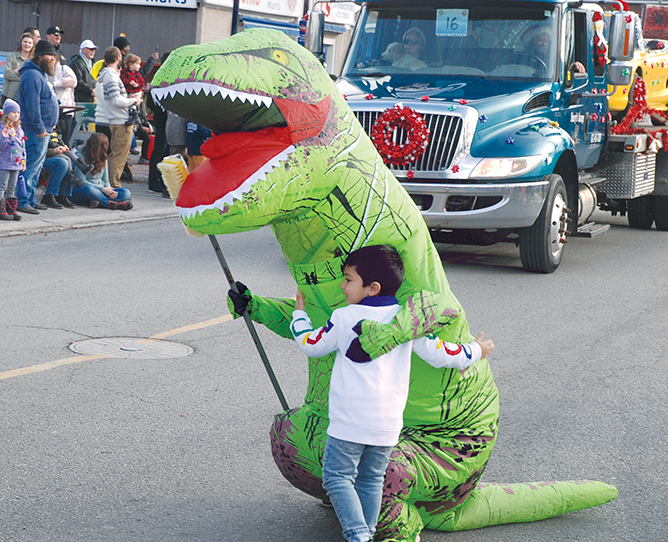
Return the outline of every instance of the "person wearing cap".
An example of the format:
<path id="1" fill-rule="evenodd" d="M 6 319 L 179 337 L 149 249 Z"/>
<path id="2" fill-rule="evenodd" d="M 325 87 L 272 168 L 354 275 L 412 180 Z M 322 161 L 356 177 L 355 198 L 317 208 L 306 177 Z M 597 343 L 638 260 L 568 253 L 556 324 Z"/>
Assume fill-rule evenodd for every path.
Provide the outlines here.
<path id="1" fill-rule="evenodd" d="M 59 47 L 61 42 L 62 36 L 65 32 L 57 25 L 48 28 L 46 34 L 46 40 L 53 45 L 56 50 L 57 61 L 64 65 L 67 61 L 65 55 L 60 51 Z"/>
<path id="2" fill-rule="evenodd" d="M 115 39 L 113 45 L 119 49 L 122 55 L 121 66 L 125 66 L 125 57 L 130 51 L 130 42 L 125 35 L 121 35 Z M 145 62 L 144 65 L 140 68 L 139 72 L 145 79 L 150 72 L 155 63 L 159 59 L 159 55 L 156 50 Z"/>
<path id="3" fill-rule="evenodd" d="M 125 56 L 129 53 L 130 49 L 130 42 L 123 34 L 114 40 L 113 46 L 118 48 L 120 51 L 122 56 L 122 60 L 121 64 L 122 66 L 125 59 Z"/>
<path id="4" fill-rule="evenodd" d="M 77 78 L 77 84 L 75 88 L 75 98 L 76 102 L 91 103 L 95 101 L 95 79 L 92 74 L 93 60 L 95 56 L 97 47 L 91 39 L 86 39 L 81 43 L 79 53 L 71 58 L 70 65 Z"/>
<path id="5" fill-rule="evenodd" d="M 19 198 L 18 211 L 33 214 L 39 214 L 39 210 L 46 210 L 47 206 L 36 202 L 35 193 L 41 169 L 45 159 L 49 141 L 49 136 L 58 122 L 59 112 L 58 101 L 47 79 L 47 75 L 56 75 L 57 51 L 49 41 L 40 40 L 35 47 L 33 59 L 26 61 L 20 70 L 19 97 L 18 102 L 22 112 L 22 125 L 26 138 L 26 145 L 27 165 L 24 175 L 27 190 L 25 195 Z"/>

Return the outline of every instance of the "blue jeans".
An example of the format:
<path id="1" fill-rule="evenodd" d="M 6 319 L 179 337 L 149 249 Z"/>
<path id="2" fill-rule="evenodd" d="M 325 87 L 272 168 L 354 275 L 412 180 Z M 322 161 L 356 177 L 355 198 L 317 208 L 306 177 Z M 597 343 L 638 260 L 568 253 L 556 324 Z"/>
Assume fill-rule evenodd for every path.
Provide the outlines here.
<path id="1" fill-rule="evenodd" d="M 88 183 L 81 187 L 75 187 L 72 191 L 72 201 L 78 205 L 88 205 L 89 201 L 92 200 L 98 201 L 103 207 L 108 207 L 110 200 L 102 191 L 102 190 Z M 114 188 L 118 196 L 112 201 L 117 202 L 127 201 L 131 196 L 130 190 L 123 188 Z"/>
<path id="2" fill-rule="evenodd" d="M 63 182 L 71 168 L 71 163 L 69 157 L 62 155 L 54 155 L 54 156 L 46 158 L 43 165 L 43 169 L 49 173 L 48 181 L 46 186 L 45 193 L 56 196 L 61 195 L 70 196 L 70 187 L 68 182 Z"/>
<path id="3" fill-rule="evenodd" d="M 24 173 L 25 182 L 26 182 L 27 195 L 19 199 L 18 207 L 22 207 L 29 206 L 34 207 L 37 203 L 34 196 L 39 181 L 39 177 L 46 155 L 50 137 L 38 137 L 36 133 L 26 132 L 26 157 L 27 167 Z"/>
<path id="4" fill-rule="evenodd" d="M 374 533 L 380 511 L 385 473 L 393 447 L 376 446 L 353 443 L 328 436 L 323 457 L 323 487 L 327 492 L 343 529 L 343 536 L 349 542 L 365 542 L 371 540 Z"/>

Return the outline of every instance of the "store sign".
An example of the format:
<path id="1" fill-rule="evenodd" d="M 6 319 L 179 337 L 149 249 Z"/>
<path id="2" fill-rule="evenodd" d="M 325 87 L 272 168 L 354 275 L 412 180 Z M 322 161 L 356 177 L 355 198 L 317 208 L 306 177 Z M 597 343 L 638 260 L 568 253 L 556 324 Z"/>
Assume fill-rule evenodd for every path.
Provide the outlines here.
<path id="1" fill-rule="evenodd" d="M 179 8 L 197 9 L 198 5 L 197 0 L 69 0 L 72 1 L 102 3 L 109 3 L 123 5 L 154 7 Z"/>
<path id="2" fill-rule="evenodd" d="M 643 36 L 646 39 L 659 39 L 663 40 L 668 39 L 668 7 L 662 6 L 652 6 L 648 5 L 645 9 Z"/>
<path id="3" fill-rule="evenodd" d="M 255 12 L 267 15 L 277 15 L 300 18 L 303 16 L 304 0 L 239 0 L 239 10 L 247 12 Z M 233 0 L 203 0 L 204 6 L 213 5 L 233 8 Z"/>
<path id="4" fill-rule="evenodd" d="M 356 15 L 360 8 L 357 4 L 346 2 L 347 3 L 339 2 L 329 3 L 318 3 L 315 8 L 325 13 L 325 20 L 327 23 L 348 25 L 349 26 L 354 26 L 356 19 Z"/>

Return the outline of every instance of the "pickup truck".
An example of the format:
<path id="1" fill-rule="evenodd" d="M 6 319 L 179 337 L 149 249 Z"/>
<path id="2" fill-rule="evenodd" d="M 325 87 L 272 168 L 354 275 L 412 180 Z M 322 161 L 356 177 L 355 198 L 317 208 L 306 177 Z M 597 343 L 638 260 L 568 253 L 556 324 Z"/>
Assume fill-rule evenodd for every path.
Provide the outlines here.
<path id="1" fill-rule="evenodd" d="M 423 0 L 390 0 L 358 3 L 361 8 L 344 68 L 336 83 L 368 134 L 381 150 L 392 151 L 415 147 L 415 139 L 425 137 L 426 144 L 403 159 L 385 161 L 417 204 L 436 242 L 489 245 L 499 242 L 515 242 L 524 268 L 533 272 L 552 273 L 562 261 L 568 233 L 593 237 L 610 227 L 589 220 L 595 208 L 628 215 L 631 226 L 668 230 L 668 191 L 660 136 L 651 136 L 651 126 L 641 134 L 636 123 L 628 134 L 612 134 L 614 122 L 609 102 L 611 92 L 632 84 L 634 75 L 635 32 L 631 13 L 619 11 L 606 18 L 609 29 L 604 62 L 599 59 L 601 6 L 565 0 Z M 317 55 L 321 46 L 322 17 L 311 11 L 306 44 Z M 417 115 L 414 123 L 399 122 L 392 108 Z M 385 140 L 377 135 L 384 130 L 392 132 Z"/>

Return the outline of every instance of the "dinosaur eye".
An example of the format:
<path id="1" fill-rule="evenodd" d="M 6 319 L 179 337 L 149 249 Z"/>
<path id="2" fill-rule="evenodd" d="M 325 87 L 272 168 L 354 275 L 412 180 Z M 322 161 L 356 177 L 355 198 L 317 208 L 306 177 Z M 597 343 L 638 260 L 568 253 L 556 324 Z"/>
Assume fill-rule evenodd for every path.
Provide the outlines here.
<path id="1" fill-rule="evenodd" d="M 272 54 L 274 60 L 285 66 L 287 66 L 289 61 L 288 55 L 283 51 L 281 50 L 274 50 Z"/>

